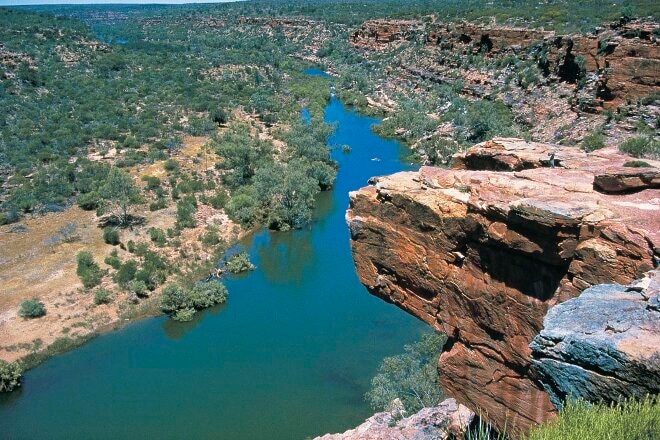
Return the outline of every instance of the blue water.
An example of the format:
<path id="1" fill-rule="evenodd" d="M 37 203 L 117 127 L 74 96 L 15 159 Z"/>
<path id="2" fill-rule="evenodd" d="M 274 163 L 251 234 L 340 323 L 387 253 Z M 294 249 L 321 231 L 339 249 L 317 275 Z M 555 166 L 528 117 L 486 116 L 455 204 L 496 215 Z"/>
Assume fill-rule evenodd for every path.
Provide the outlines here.
<path id="1" fill-rule="evenodd" d="M 332 78 L 332 76 L 326 72 L 320 69 L 316 68 L 311 68 L 304 70 L 303 74 L 304 73 L 313 76 L 318 76 L 326 78 Z"/>
<path id="2" fill-rule="evenodd" d="M 248 275 L 226 281 L 231 294 L 227 304 L 202 312 L 192 323 L 176 323 L 162 316 L 137 322 L 122 330 L 104 335 L 74 351 L 54 358 L 26 374 L 23 390 L 0 397 L 0 437 L 16 439 L 134 438 L 297 439 L 351 428 L 373 413 L 362 398 L 382 357 L 401 352 L 403 345 L 417 339 L 426 326 L 402 311 L 368 294 L 355 275 L 344 216 L 348 203 L 348 192 L 365 185 L 369 177 L 408 168 L 399 161 L 404 152 L 398 143 L 376 137 L 368 127 L 377 120 L 358 116 L 334 98 L 326 108 L 325 119 L 338 127 L 329 144 L 351 146 L 351 154 L 332 151 L 341 166 L 334 191 L 321 194 L 314 224 L 308 229 L 289 232 L 260 232 L 243 243 L 258 269 Z"/>

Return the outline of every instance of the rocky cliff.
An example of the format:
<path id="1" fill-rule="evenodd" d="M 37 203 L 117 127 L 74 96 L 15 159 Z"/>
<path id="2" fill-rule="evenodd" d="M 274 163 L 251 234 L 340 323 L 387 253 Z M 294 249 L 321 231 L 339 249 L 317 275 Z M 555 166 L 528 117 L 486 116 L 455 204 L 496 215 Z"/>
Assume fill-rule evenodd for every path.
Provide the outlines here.
<path id="1" fill-rule="evenodd" d="M 351 234 L 351 245 L 359 278 L 372 293 L 400 307 L 450 336 L 449 348 L 438 361 L 442 387 L 450 395 L 474 410 L 480 410 L 496 425 L 523 429 L 551 418 L 556 410 L 544 381 L 546 370 L 534 367 L 530 344 L 543 328 L 546 315 L 553 306 L 578 296 L 583 290 L 605 282 L 627 285 L 655 267 L 660 249 L 660 191 L 652 187 L 659 177 L 657 168 L 642 169 L 646 180 L 615 192 L 606 192 L 593 184 L 597 176 L 620 176 L 630 170 L 622 166 L 629 158 L 607 149 L 588 154 L 575 149 L 512 139 L 497 139 L 476 146 L 455 158 L 454 169 L 423 167 L 417 172 L 404 172 L 371 180 L 372 185 L 352 193 L 347 218 Z"/>
<path id="2" fill-rule="evenodd" d="M 585 73 L 589 75 L 588 85 L 580 90 L 580 105 L 593 111 L 601 109 L 613 109 L 629 100 L 650 97 L 660 86 L 660 45 L 655 35 L 657 24 L 649 22 L 617 22 L 588 35 L 560 35 L 552 31 L 504 26 L 494 24 L 486 25 L 462 22 L 454 23 L 424 23 L 412 20 L 372 20 L 366 22 L 352 34 L 351 41 L 354 46 L 376 51 L 395 46 L 401 42 L 415 40 L 425 43 L 427 47 L 432 47 L 468 56 L 480 54 L 488 58 L 503 58 L 512 55 L 535 60 L 544 74 L 555 80 L 575 84 Z M 431 80 L 443 81 L 445 70 L 457 67 L 440 64 L 421 68 L 417 65 L 407 67 L 410 73 Z M 464 86 L 467 93 L 482 89 L 491 79 L 466 77 Z"/>

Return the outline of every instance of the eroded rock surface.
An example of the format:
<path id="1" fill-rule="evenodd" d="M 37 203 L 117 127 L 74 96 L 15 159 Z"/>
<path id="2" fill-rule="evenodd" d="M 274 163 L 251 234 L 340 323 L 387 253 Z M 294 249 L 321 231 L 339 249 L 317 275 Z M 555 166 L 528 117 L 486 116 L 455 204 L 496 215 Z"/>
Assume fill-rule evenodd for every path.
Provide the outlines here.
<path id="1" fill-rule="evenodd" d="M 559 407 L 569 395 L 591 401 L 602 399 L 614 401 L 627 397 L 660 393 L 660 271 L 656 270 L 649 273 L 645 279 L 631 286 L 624 286 L 615 284 L 595 286 L 585 290 L 579 297 L 571 299 L 551 309 L 544 320 L 544 328 L 532 342 L 533 369 L 538 372 L 541 380 L 553 403 Z"/>
<path id="2" fill-rule="evenodd" d="M 424 408 L 414 415 L 397 420 L 392 412 L 383 412 L 375 414 L 357 427 L 340 434 L 327 434 L 314 440 L 423 440 L 434 439 L 441 440 L 448 439 L 452 435 L 459 435 L 465 431 L 474 417 L 474 413 L 464 406 L 459 404 L 453 399 L 447 399 L 434 408 Z"/>
<path id="3" fill-rule="evenodd" d="M 436 22 L 426 24 L 412 20 L 371 20 L 366 22 L 351 35 L 351 43 L 355 46 L 379 51 L 405 41 L 419 40 L 432 47 L 436 47 L 465 55 L 482 54 L 488 57 L 500 57 L 511 54 L 520 54 L 531 49 L 545 55 L 539 60 L 544 74 L 560 81 L 577 84 L 582 69 L 594 76 L 592 91 L 581 96 L 582 105 L 594 110 L 615 108 L 631 99 L 648 97 L 660 88 L 660 78 L 657 73 L 660 68 L 660 45 L 653 31 L 658 27 L 655 23 L 639 21 L 629 22 L 616 22 L 589 35 L 560 35 L 552 31 L 504 26 L 493 23 L 487 25 L 467 22 L 448 23 Z M 410 65 L 410 73 L 431 80 L 441 81 L 442 73 Z M 466 89 L 486 89 L 490 78 L 466 78 Z M 441 72 L 443 66 L 438 66 Z"/>
<path id="4" fill-rule="evenodd" d="M 660 243 L 660 190 L 650 189 L 624 194 L 605 194 L 594 190 L 594 176 L 604 169 L 621 166 L 629 158 L 607 149 L 589 155 L 576 149 L 513 139 L 497 139 L 476 146 L 456 159 L 457 169 L 422 167 L 419 172 L 404 172 L 375 179 L 374 184 L 352 193 L 347 218 L 351 234 L 351 244 L 359 278 L 372 293 L 404 309 L 450 337 L 449 350 L 440 357 L 441 386 L 451 396 L 475 410 L 483 410 L 496 425 L 523 429 L 552 417 L 556 411 L 547 392 L 539 385 L 540 374 L 531 368 L 530 343 L 543 327 L 543 320 L 550 307 L 574 297 L 593 285 L 612 282 L 626 285 L 654 268 Z M 555 152 L 556 168 L 550 168 L 548 153 Z"/>

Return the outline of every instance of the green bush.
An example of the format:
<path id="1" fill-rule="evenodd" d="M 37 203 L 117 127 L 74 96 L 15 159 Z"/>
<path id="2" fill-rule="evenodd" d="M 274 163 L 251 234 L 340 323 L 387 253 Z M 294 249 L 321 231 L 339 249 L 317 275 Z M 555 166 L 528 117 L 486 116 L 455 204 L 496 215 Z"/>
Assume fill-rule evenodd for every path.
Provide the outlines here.
<path id="1" fill-rule="evenodd" d="M 111 302 L 112 300 L 111 292 L 106 289 L 100 288 L 95 292 L 93 301 L 95 305 L 107 304 Z"/>
<path id="2" fill-rule="evenodd" d="M 583 138 L 580 146 L 584 151 L 589 152 L 599 149 L 603 148 L 605 144 L 605 140 L 602 132 L 598 131 L 594 131 Z"/>
<path id="3" fill-rule="evenodd" d="M 196 312 L 197 311 L 193 308 L 186 308 L 178 310 L 172 315 L 172 319 L 176 321 L 183 322 L 187 322 L 192 321 Z"/>
<path id="4" fill-rule="evenodd" d="M 173 315 L 181 310 L 188 309 L 192 309 L 197 310 L 210 307 L 216 304 L 224 303 L 227 298 L 227 291 L 223 284 L 216 282 L 209 282 L 207 283 L 197 283 L 192 289 L 185 289 L 180 286 L 175 284 L 171 284 L 165 287 L 161 295 L 161 309 L 166 313 Z"/>
<path id="5" fill-rule="evenodd" d="M 373 409 L 379 411 L 385 410 L 394 399 L 400 399 L 409 415 L 425 407 L 436 406 L 445 396 L 439 387 L 437 367 L 439 357 L 447 339 L 445 335 L 434 333 L 424 335 L 420 341 L 414 344 L 406 345 L 404 354 L 385 358 L 380 365 L 377 375 L 371 380 L 371 389 L 366 393 L 365 397 Z"/>
<path id="6" fill-rule="evenodd" d="M 109 256 L 105 258 L 104 262 L 110 266 L 117 270 L 121 267 L 121 261 L 119 257 L 116 249 L 113 249 L 113 250 Z"/>
<path id="7" fill-rule="evenodd" d="M 19 362 L 8 362 L 0 359 L 0 393 L 5 392 L 10 392 L 12 391 L 21 385 L 21 379 L 23 371 Z"/>
<path id="8" fill-rule="evenodd" d="M 174 172 L 179 170 L 179 165 L 177 161 L 173 159 L 169 159 L 165 161 L 164 165 L 164 169 L 169 172 Z"/>
<path id="9" fill-rule="evenodd" d="M 579 440 L 628 439 L 648 440 L 660 438 L 660 400 L 657 396 L 649 397 L 639 400 L 627 400 L 614 404 L 589 404 L 581 400 L 573 401 L 568 401 L 560 411 L 557 419 L 531 430 L 525 440 Z"/>
<path id="10" fill-rule="evenodd" d="M 116 228 L 110 227 L 106 227 L 103 231 L 103 238 L 105 243 L 112 245 L 117 245 L 120 243 L 120 239 L 119 232 Z"/>
<path id="11" fill-rule="evenodd" d="M 230 257 L 226 264 L 226 268 L 229 272 L 234 273 L 240 273 L 246 271 L 254 270 L 255 266 L 250 262 L 249 256 L 247 252 L 240 252 L 242 253 L 235 254 Z"/>
<path id="12" fill-rule="evenodd" d="M 188 228 L 193 228 L 196 226 L 196 222 L 193 216 L 197 209 L 196 201 L 194 196 L 190 195 L 185 197 L 177 203 L 176 224 L 177 228 L 181 229 Z"/>
<path id="13" fill-rule="evenodd" d="M 214 195 L 206 197 L 204 200 L 206 203 L 216 209 L 220 209 L 224 208 L 227 203 L 228 199 L 227 192 L 222 189 L 218 189 Z"/>
<path id="14" fill-rule="evenodd" d="M 134 279 L 137 271 L 137 262 L 134 260 L 129 260 L 122 264 L 121 266 L 114 275 L 114 281 L 120 286 L 124 288 L 128 287 L 129 283 Z"/>
<path id="15" fill-rule="evenodd" d="M 150 237 L 151 239 L 158 247 L 162 247 L 166 246 L 167 242 L 167 238 L 165 233 L 162 229 L 156 228 L 150 228 L 149 231 Z"/>
<path id="16" fill-rule="evenodd" d="M 631 138 L 624 142 L 619 146 L 619 150 L 634 157 L 640 158 L 644 157 L 654 159 L 660 158 L 660 141 L 656 140 L 649 136 L 638 136 L 640 137 Z"/>
<path id="17" fill-rule="evenodd" d="M 100 205 L 101 201 L 101 198 L 97 191 L 87 192 L 89 193 L 80 194 L 77 199 L 77 202 L 80 208 L 84 210 L 93 210 L 97 209 Z"/>
<path id="18" fill-rule="evenodd" d="M 203 244 L 207 246 L 213 246 L 219 244 L 221 240 L 216 230 L 208 230 L 207 232 L 202 235 L 200 239 Z"/>
<path id="19" fill-rule="evenodd" d="M 87 251 L 82 251 L 77 254 L 77 274 L 81 280 L 85 288 L 91 288 L 100 284 L 103 277 L 104 273 L 94 260 L 92 254 Z"/>
<path id="20" fill-rule="evenodd" d="M 147 296 L 148 288 L 147 284 L 142 280 L 133 279 L 133 280 L 129 282 L 128 286 L 130 291 L 139 297 L 142 297 Z"/>
<path id="21" fill-rule="evenodd" d="M 653 168 L 653 166 L 647 162 L 639 160 L 631 160 L 633 161 L 628 161 L 623 164 L 624 167 L 641 168 Z"/>
<path id="22" fill-rule="evenodd" d="M 31 318 L 37 318 L 46 315 L 46 310 L 44 304 L 35 299 L 24 300 L 20 305 L 19 312 L 19 316 L 30 319 Z"/>

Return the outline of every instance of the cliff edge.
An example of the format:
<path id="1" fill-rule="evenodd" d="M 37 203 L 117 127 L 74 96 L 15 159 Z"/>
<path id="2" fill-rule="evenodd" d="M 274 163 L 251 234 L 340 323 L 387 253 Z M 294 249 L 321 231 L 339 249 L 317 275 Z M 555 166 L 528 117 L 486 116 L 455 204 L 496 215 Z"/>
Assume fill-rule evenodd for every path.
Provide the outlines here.
<path id="1" fill-rule="evenodd" d="M 656 267 L 660 251 L 660 163 L 649 161 L 651 168 L 632 169 L 622 166 L 631 159 L 609 148 L 588 154 L 574 148 L 527 142 L 517 139 L 496 139 L 478 145 L 454 158 L 453 169 L 423 167 L 417 172 L 404 172 L 371 180 L 371 185 L 351 194 L 347 216 L 354 259 L 361 282 L 374 294 L 393 303 L 449 336 L 448 350 L 439 359 L 440 384 L 448 394 L 475 411 L 479 411 L 497 426 L 524 429 L 553 417 L 558 394 L 550 388 L 547 369 L 540 368 L 544 359 L 540 353 L 535 364 L 530 344 L 544 328 L 544 319 L 553 306 L 579 296 L 582 291 L 598 284 L 628 285 Z M 660 347 L 651 345 L 637 348 L 653 352 L 643 355 L 659 363 Z M 657 336 L 658 313 L 650 315 Z M 537 339 L 535 351 L 546 343 Z"/>

